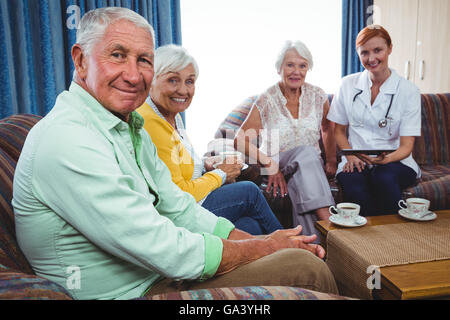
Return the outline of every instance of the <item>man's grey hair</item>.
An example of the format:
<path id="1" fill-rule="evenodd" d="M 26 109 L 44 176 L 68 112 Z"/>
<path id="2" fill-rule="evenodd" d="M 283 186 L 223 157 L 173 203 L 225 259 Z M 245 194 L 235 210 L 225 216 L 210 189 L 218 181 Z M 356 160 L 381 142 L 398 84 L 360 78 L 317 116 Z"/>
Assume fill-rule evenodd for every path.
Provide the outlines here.
<path id="1" fill-rule="evenodd" d="M 87 55 L 91 54 L 92 49 L 96 44 L 104 35 L 107 28 L 114 23 L 121 20 L 126 20 L 131 22 L 136 26 L 148 30 L 152 38 L 153 44 L 155 46 L 154 32 L 153 28 L 144 17 L 129 9 L 120 7 L 108 7 L 104 8 L 100 8 L 92 10 L 86 13 L 81 20 L 76 35 L 76 41 L 82 48 Z"/>
<path id="2" fill-rule="evenodd" d="M 290 40 L 286 41 L 284 46 L 280 52 L 277 60 L 275 64 L 276 69 L 279 74 L 281 71 L 281 67 L 285 58 L 286 53 L 290 50 L 292 49 L 296 50 L 299 55 L 308 61 L 308 70 L 312 70 L 313 64 L 313 60 L 312 55 L 310 51 L 304 43 L 300 41 L 296 41 L 294 42 Z"/>
<path id="3" fill-rule="evenodd" d="M 154 80 L 157 76 L 172 72 L 178 72 L 182 70 L 188 66 L 188 65 L 192 64 L 195 72 L 195 79 L 197 79 L 199 72 L 198 66 L 195 59 L 188 53 L 186 49 L 180 46 L 172 44 L 162 46 L 156 49 L 155 54 Z"/>

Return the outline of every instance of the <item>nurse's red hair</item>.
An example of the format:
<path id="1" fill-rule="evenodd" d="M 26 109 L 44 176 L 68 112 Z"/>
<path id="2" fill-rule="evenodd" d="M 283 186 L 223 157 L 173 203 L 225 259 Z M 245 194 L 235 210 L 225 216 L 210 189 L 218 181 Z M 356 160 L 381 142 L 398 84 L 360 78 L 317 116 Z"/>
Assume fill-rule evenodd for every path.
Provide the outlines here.
<path id="1" fill-rule="evenodd" d="M 382 26 L 378 25 L 369 25 L 360 31 L 357 36 L 356 41 L 356 48 L 357 48 L 363 45 L 368 41 L 373 38 L 378 36 L 382 38 L 386 41 L 388 47 L 390 47 L 392 43 L 392 42 L 391 38 L 389 34 Z"/>

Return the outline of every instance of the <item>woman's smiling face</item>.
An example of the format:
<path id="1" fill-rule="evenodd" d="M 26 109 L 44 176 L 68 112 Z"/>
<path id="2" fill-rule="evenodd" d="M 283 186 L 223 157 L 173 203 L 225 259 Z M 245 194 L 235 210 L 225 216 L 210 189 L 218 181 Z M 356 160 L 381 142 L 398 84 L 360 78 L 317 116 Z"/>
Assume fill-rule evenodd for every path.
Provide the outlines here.
<path id="1" fill-rule="evenodd" d="M 185 111 L 189 106 L 195 93 L 195 84 L 196 74 L 193 65 L 190 64 L 179 72 L 170 72 L 157 76 L 152 85 L 151 92 L 151 97 L 154 103 L 160 108 L 157 109 L 163 108 L 162 113 L 165 116 L 175 117 L 177 113 Z"/>
<path id="2" fill-rule="evenodd" d="M 388 58 L 392 51 L 392 46 L 388 47 L 386 40 L 379 36 L 376 36 L 367 41 L 366 43 L 357 48 L 357 50 L 361 63 L 365 69 L 372 73 L 376 73 L 385 72 L 388 67 Z"/>
<path id="3" fill-rule="evenodd" d="M 287 51 L 282 64 L 280 72 L 281 80 L 284 86 L 288 89 L 298 89 L 304 84 L 307 72 L 309 68 L 308 61 L 304 58 L 294 49 L 291 49 Z"/>

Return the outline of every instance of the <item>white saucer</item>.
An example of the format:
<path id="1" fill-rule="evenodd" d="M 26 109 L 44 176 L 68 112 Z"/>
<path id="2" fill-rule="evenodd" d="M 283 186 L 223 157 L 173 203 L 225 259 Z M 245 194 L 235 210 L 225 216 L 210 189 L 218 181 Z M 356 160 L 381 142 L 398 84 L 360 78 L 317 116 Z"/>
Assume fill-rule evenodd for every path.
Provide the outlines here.
<path id="1" fill-rule="evenodd" d="M 433 212 L 429 211 L 428 213 L 431 213 L 422 218 L 421 218 L 417 216 L 408 214 L 406 209 L 400 209 L 398 213 L 404 218 L 416 221 L 429 221 L 433 220 L 437 218 L 437 215 Z"/>
<path id="2" fill-rule="evenodd" d="M 329 218 L 330 221 L 335 224 L 339 226 L 348 227 L 359 227 L 364 225 L 367 223 L 367 219 L 365 217 L 359 216 L 357 220 L 361 223 L 357 223 L 353 221 L 350 222 L 344 221 L 333 215 L 332 214 Z"/>
<path id="3" fill-rule="evenodd" d="M 248 168 L 248 164 L 244 163 L 242 169 L 241 167 L 241 171 L 244 170 L 246 170 Z M 222 163 L 217 163 L 213 165 L 214 168 L 218 168 L 216 167 Z"/>

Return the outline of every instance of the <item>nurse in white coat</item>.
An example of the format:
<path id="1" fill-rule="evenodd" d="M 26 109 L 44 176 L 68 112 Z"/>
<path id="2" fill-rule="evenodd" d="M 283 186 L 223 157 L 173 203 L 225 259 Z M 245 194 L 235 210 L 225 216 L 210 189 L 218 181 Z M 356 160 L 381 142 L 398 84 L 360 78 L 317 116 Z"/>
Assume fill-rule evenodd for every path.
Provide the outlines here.
<path id="1" fill-rule="evenodd" d="M 402 190 L 407 187 L 413 185 L 420 176 L 420 170 L 412 155 L 415 137 L 421 135 L 421 103 L 419 90 L 413 83 L 401 77 L 392 69 L 388 68 L 388 59 L 393 47 L 389 34 L 382 26 L 372 25 L 363 29 L 357 36 L 356 47 L 361 63 L 365 69 L 363 72 L 352 74 L 343 78 L 341 86 L 332 103 L 327 118 L 335 123 L 335 134 L 336 142 L 340 149 L 396 150 L 391 153 L 383 153 L 377 157 L 364 154 L 343 156 L 338 168 L 336 177 L 343 189 L 345 201 L 361 204 L 361 213 L 365 216 L 395 214 L 399 211 L 398 202 L 402 197 Z"/>

